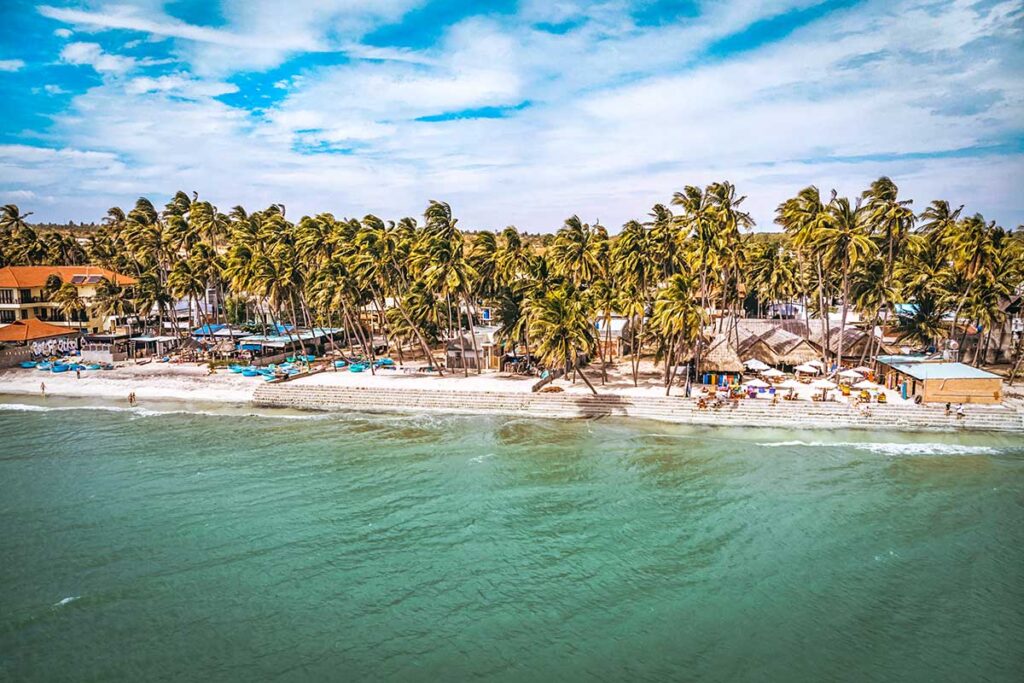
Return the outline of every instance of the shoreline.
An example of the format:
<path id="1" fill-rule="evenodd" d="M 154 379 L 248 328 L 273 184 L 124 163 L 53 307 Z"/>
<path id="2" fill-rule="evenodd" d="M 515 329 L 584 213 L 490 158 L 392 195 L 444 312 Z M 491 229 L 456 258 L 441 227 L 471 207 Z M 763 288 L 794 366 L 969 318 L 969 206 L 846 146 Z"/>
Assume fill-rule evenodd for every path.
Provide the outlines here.
<path id="1" fill-rule="evenodd" d="M 102 409 L 128 408 L 127 395 L 134 392 L 143 411 L 151 403 L 169 403 L 186 411 L 247 415 L 253 409 L 294 412 L 427 413 L 475 415 L 504 415 L 536 418 L 567 419 L 615 417 L 704 426 L 833 430 L 844 429 L 919 432 L 1024 432 L 1024 412 L 1012 406 L 968 405 L 966 418 L 945 415 L 943 407 L 906 404 L 872 405 L 868 416 L 846 403 L 779 402 L 775 406 L 765 399 L 745 400 L 717 409 L 698 409 L 694 398 L 664 397 L 663 388 L 652 386 L 606 388 L 595 398 L 582 383 L 574 386 L 566 381 L 560 393 L 533 393 L 527 378 L 490 375 L 446 378 L 389 374 L 367 375 L 328 372 L 273 384 L 222 371 L 210 376 L 204 366 L 150 364 L 83 373 L 80 380 L 72 373 L 57 374 L 15 370 L 0 372 L 0 404 L 8 397 L 26 397 L 33 403 L 41 399 L 39 384 L 45 382 L 48 396 L 88 401 Z"/>

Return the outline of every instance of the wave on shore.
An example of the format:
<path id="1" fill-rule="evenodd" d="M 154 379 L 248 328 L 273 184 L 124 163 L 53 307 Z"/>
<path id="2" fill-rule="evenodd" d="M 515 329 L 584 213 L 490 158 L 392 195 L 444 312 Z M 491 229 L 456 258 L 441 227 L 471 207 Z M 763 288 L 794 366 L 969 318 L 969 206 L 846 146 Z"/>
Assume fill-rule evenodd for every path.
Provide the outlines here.
<path id="1" fill-rule="evenodd" d="M 933 443 L 869 442 L 837 442 L 792 440 L 777 442 L 761 442 L 758 446 L 769 448 L 794 447 L 833 448 L 851 448 L 883 455 L 896 456 L 951 455 L 994 455 L 1000 453 L 1000 449 L 988 446 L 972 446 L 955 444 Z"/>

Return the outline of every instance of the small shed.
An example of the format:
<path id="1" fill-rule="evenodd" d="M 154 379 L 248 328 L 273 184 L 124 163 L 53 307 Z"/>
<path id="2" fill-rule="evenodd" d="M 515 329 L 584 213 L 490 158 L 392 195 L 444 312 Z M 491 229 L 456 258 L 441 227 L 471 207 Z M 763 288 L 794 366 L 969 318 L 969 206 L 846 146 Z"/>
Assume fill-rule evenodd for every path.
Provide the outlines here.
<path id="1" fill-rule="evenodd" d="M 472 369 L 494 369 L 499 368 L 501 360 L 501 346 L 496 337 L 497 327 L 475 327 L 472 338 L 467 332 L 457 335 L 448 342 L 446 349 L 446 361 L 448 369 L 461 369 L 465 367 Z M 476 345 L 474 352 L 474 337 Z"/>
<path id="2" fill-rule="evenodd" d="M 628 318 L 616 314 L 607 319 L 603 315 L 595 320 L 596 338 L 605 359 L 614 359 L 625 354 L 625 340 L 628 336 L 629 322 Z"/>
<path id="3" fill-rule="evenodd" d="M 888 365 L 889 371 L 886 376 L 886 383 L 901 391 L 905 398 L 920 396 L 923 402 L 938 403 L 967 403 L 992 404 L 1001 402 L 1002 378 L 992 373 L 958 362 L 911 362 Z"/>

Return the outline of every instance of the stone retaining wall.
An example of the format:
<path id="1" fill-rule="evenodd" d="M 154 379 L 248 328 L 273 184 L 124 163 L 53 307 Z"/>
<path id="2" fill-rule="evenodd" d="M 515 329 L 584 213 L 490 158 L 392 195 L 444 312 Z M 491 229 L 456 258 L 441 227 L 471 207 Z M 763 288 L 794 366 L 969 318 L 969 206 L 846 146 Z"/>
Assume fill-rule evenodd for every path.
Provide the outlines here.
<path id="1" fill-rule="evenodd" d="M 920 431 L 976 430 L 987 431 L 1024 431 L 1024 414 L 1008 406 L 968 406 L 965 417 L 946 416 L 942 407 L 899 405 L 871 405 L 871 415 L 865 416 L 852 406 L 835 403 L 783 402 L 772 406 L 768 400 L 746 401 L 718 409 L 697 409 L 695 400 L 678 397 L 627 396 L 606 394 L 598 396 L 560 393 L 469 392 L 445 390 L 367 387 L 343 387 L 293 383 L 260 385 L 253 399 L 257 405 L 312 410 L 374 412 L 414 412 L 429 411 L 472 414 L 502 414 L 550 418 L 620 416 L 698 425 L 734 425 L 791 428 L 845 428 Z"/>

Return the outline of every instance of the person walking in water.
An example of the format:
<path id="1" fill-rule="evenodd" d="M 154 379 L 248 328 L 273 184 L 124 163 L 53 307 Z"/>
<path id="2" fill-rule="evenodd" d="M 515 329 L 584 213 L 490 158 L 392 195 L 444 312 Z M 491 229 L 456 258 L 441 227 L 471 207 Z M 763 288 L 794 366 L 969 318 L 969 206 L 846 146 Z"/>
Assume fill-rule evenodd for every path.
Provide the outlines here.
<path id="1" fill-rule="evenodd" d="M 128 401 L 131 407 L 136 405 L 136 395 L 134 391 L 133 391 L 129 394 L 128 399 Z"/>

